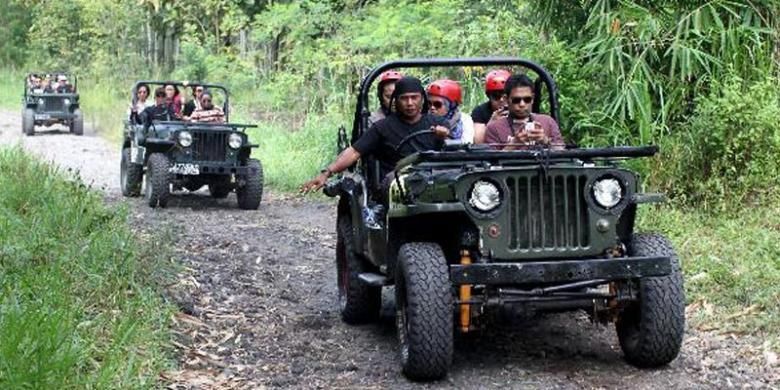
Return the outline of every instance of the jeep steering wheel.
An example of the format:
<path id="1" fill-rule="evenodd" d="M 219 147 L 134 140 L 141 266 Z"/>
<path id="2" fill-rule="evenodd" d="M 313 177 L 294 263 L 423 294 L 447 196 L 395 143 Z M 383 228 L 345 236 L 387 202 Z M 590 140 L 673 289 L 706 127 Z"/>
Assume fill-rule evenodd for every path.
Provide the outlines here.
<path id="1" fill-rule="evenodd" d="M 395 148 L 395 151 L 398 152 L 402 146 L 412 139 L 425 134 L 435 134 L 434 130 L 427 129 L 425 130 L 420 130 L 407 135 L 399 142 Z M 415 150 L 419 152 L 420 150 L 415 147 Z"/>

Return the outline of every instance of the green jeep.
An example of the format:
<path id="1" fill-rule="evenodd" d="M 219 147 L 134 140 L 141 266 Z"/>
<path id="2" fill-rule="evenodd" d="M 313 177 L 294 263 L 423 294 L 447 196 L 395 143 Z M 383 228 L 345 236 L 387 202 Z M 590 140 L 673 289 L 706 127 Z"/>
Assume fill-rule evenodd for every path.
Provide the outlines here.
<path id="1" fill-rule="evenodd" d="M 166 207 L 172 191 L 184 189 L 195 191 L 207 185 L 212 197 L 220 199 L 235 191 L 239 207 L 246 210 L 257 209 L 261 203 L 263 190 L 263 170 L 260 160 L 251 157 L 251 150 L 258 145 L 250 143 L 245 130 L 256 126 L 229 122 L 229 92 L 223 85 L 198 84 L 211 92 L 216 100 L 219 94 L 223 100 L 222 107 L 226 123 L 201 123 L 184 121 L 173 117 L 142 124 L 139 113 L 132 113 L 124 123 L 121 163 L 121 189 L 124 196 L 131 197 L 141 195 L 142 189 L 146 201 L 150 207 Z M 177 88 L 191 86 L 180 82 L 140 81 L 134 86 L 132 104 L 137 104 L 136 92 L 140 85 L 151 86 L 173 85 Z"/>
<path id="2" fill-rule="evenodd" d="M 25 80 L 23 100 L 22 125 L 22 132 L 29 137 L 35 134 L 35 126 L 44 126 L 49 127 L 55 124 L 61 124 L 67 127 L 72 134 L 83 135 L 83 117 L 79 104 L 79 96 L 77 92 L 77 81 L 76 76 L 65 72 L 34 72 L 28 74 Z M 54 78 L 54 84 L 47 86 L 41 85 L 41 80 L 45 78 L 49 79 Z M 63 84 L 59 86 L 57 78 L 66 80 Z"/>
<path id="3" fill-rule="evenodd" d="M 626 360 L 637 367 L 657 367 L 674 360 L 680 351 L 684 329 L 684 291 L 680 263 L 669 241 L 660 234 L 635 232 L 636 209 L 639 204 L 663 201 L 663 195 L 641 192 L 639 175 L 619 165 L 622 159 L 653 156 L 658 150 L 656 146 L 549 149 L 535 146 L 528 150 L 498 151 L 487 145 L 448 144 L 440 151 L 420 151 L 398 162 L 389 191 L 387 208 L 378 227 L 364 217 L 380 187 L 378 162 L 368 156 L 323 188 L 327 196 L 338 196 L 336 268 L 341 318 L 351 324 L 375 320 L 380 312 L 382 287 L 395 285 L 396 320 L 402 372 L 413 380 L 431 380 L 445 376 L 452 362 L 454 332 L 472 333 L 496 320 L 547 312 L 586 310 L 596 322 L 613 322 Z M 512 58 L 406 60 L 386 63 L 372 70 L 361 83 L 351 137 L 351 143 L 367 130 L 369 92 L 373 81 L 385 70 L 406 68 L 505 66 L 522 69 L 536 80 L 534 113 L 544 105 L 549 115 L 559 120 L 556 84 L 546 70 L 531 61 Z M 343 149 L 349 142 L 342 127 L 338 142 Z M 410 133 L 401 144 L 418 135 Z"/>

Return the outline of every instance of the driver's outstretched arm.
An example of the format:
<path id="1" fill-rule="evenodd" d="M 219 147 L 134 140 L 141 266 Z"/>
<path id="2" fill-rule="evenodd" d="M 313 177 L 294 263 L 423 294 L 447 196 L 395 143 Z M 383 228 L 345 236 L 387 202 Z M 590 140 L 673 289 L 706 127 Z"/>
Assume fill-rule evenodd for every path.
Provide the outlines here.
<path id="1" fill-rule="evenodd" d="M 360 158 L 361 154 L 354 148 L 351 146 L 341 152 L 335 161 L 330 164 L 318 175 L 311 180 L 301 186 L 300 192 L 305 193 L 318 190 L 324 185 L 329 177 L 334 174 L 343 171 L 351 166 Z"/>

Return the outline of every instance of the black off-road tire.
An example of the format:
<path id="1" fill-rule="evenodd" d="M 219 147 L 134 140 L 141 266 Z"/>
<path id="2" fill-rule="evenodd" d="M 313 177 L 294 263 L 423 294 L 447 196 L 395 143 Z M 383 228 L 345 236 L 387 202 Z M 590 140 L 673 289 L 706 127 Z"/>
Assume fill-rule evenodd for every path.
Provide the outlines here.
<path id="1" fill-rule="evenodd" d="M 402 369 L 404 375 L 413 380 L 436 380 L 444 377 L 451 365 L 454 347 L 454 338 L 453 331 L 454 323 L 452 286 L 450 282 L 447 261 L 439 244 L 415 242 L 402 245 L 399 250 L 395 281 L 396 303 L 396 322 L 399 338 Z"/>
<path id="2" fill-rule="evenodd" d="M 348 214 L 339 214 L 337 223 L 336 269 L 337 273 L 338 301 L 342 320 L 349 324 L 360 324 L 375 321 L 379 318 L 381 307 L 381 287 L 370 286 L 357 279 L 360 273 L 369 271 L 369 266 L 354 250 L 352 223 Z"/>
<path id="3" fill-rule="evenodd" d="M 33 136 L 35 132 L 35 123 L 34 114 L 35 116 L 34 110 L 29 108 L 25 108 L 23 112 L 22 130 L 25 135 L 29 136 Z"/>
<path id="4" fill-rule="evenodd" d="M 75 109 L 74 112 L 75 117 L 73 119 L 70 125 L 70 131 L 75 135 L 79 136 L 83 135 L 83 115 L 80 109 Z"/>
<path id="5" fill-rule="evenodd" d="M 122 150 L 120 172 L 120 185 L 123 196 L 130 197 L 140 196 L 143 180 L 143 166 L 139 164 L 135 164 L 131 163 L 131 148 L 123 148 Z"/>
<path id="6" fill-rule="evenodd" d="M 170 194 L 170 161 L 164 154 L 158 153 L 152 153 L 148 158 L 146 174 L 145 175 L 145 198 L 149 206 L 153 208 L 158 207 L 166 207 Z"/>
<path id="7" fill-rule="evenodd" d="M 250 159 L 247 164 L 251 171 L 244 178 L 244 185 L 236 189 L 237 197 L 239 208 L 246 210 L 256 210 L 261 203 L 263 191 L 263 170 L 261 162 L 255 159 Z"/>
<path id="8" fill-rule="evenodd" d="M 618 337 L 627 362 L 641 368 L 650 368 L 662 366 L 669 363 L 678 356 L 682 343 L 685 325 L 685 301 L 682 272 L 678 258 L 670 242 L 664 236 L 657 234 L 634 234 L 628 246 L 628 253 L 632 256 L 669 256 L 672 261 L 672 274 L 662 277 L 646 277 L 639 280 L 639 301 L 626 308 L 619 314 L 616 327 Z"/>

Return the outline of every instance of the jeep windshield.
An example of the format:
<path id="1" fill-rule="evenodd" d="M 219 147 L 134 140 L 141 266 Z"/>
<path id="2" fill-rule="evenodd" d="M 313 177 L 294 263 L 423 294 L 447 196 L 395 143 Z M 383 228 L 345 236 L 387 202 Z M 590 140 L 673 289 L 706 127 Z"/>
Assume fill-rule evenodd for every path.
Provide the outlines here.
<path id="1" fill-rule="evenodd" d="M 230 93 L 224 85 L 199 82 L 175 81 L 143 80 L 135 83 L 131 91 L 130 116 L 132 120 L 135 114 L 139 114 L 145 109 L 157 104 L 155 95 L 159 89 L 164 95 L 162 103 L 171 110 L 171 115 L 166 115 L 165 119 L 155 118 L 154 123 L 169 122 L 187 122 L 196 121 L 201 124 L 207 122 L 193 116 L 194 112 L 200 110 L 204 101 L 224 118 L 225 123 L 229 122 L 230 110 Z M 134 120 L 139 121 L 140 117 Z"/>

